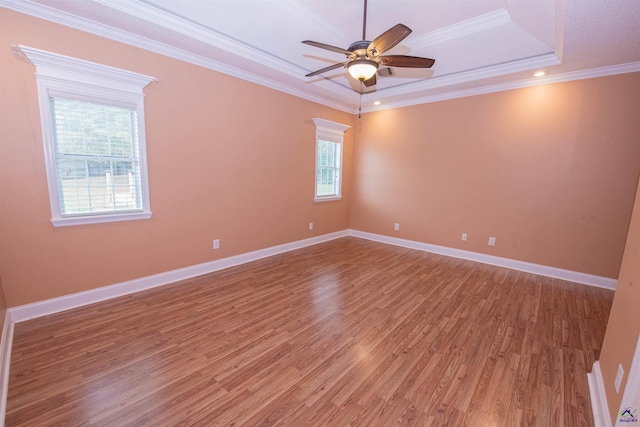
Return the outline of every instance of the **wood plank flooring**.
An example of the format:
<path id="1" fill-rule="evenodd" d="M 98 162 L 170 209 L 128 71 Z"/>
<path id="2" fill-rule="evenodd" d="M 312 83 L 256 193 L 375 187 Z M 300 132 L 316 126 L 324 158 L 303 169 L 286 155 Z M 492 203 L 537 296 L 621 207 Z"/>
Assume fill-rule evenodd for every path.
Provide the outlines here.
<path id="1" fill-rule="evenodd" d="M 593 426 L 586 374 L 599 355 L 613 296 L 611 291 L 353 238 L 344 238 L 167 286 L 15 325 L 6 420 L 6 426 L 270 426 L 394 426 Z"/>

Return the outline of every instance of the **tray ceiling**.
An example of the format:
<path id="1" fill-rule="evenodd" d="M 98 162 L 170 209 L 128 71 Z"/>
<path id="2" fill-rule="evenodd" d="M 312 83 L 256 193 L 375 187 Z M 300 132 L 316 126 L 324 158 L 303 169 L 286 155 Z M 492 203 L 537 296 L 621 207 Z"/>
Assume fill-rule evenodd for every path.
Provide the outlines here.
<path id="1" fill-rule="evenodd" d="M 344 55 L 302 44 L 301 40 L 312 40 L 345 48 L 362 37 L 363 0 L 95 0 L 73 1 L 45 0 L 0 0 L 0 5 L 210 68 L 349 112 L 355 112 L 362 101 L 362 111 L 396 107 L 544 83 L 636 71 L 640 71 L 640 2 L 634 0 L 368 0 L 366 39 L 371 40 L 397 23 L 403 23 L 414 31 L 389 53 L 435 58 L 437 63 L 430 69 L 392 68 L 393 76 L 380 75 L 375 86 L 361 95 L 355 91 L 363 88 L 341 68 L 310 78 L 304 77 L 307 73 L 345 60 Z M 547 75 L 536 79 L 532 74 L 543 70 Z"/>

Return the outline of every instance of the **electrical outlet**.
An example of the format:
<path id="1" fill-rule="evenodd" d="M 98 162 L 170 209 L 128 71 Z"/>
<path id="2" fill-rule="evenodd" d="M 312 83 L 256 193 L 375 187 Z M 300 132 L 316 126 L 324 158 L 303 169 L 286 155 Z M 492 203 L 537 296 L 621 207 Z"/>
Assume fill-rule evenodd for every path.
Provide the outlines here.
<path id="1" fill-rule="evenodd" d="M 313 230 L 314 224 L 313 226 L 313 222 L 310 222 L 308 228 L 309 230 Z"/>
<path id="2" fill-rule="evenodd" d="M 400 225 L 399 223 L 395 223 L 394 226 L 394 230 L 398 231 L 400 229 Z"/>
<path id="3" fill-rule="evenodd" d="M 496 244 L 496 238 L 494 237 L 489 237 L 488 241 L 488 245 L 491 246 L 495 246 Z"/>
<path id="4" fill-rule="evenodd" d="M 219 249 L 220 247 L 220 240 L 218 239 L 214 239 L 213 242 L 213 249 Z"/>
<path id="5" fill-rule="evenodd" d="M 467 233 L 462 233 L 462 237 L 461 240 L 463 241 L 467 241 L 468 239 Z"/>
<path id="6" fill-rule="evenodd" d="M 614 382 L 614 386 L 617 394 L 618 393 L 619 395 L 619 391 L 620 387 L 624 374 L 624 370 L 621 364 L 619 364 L 616 376 Z"/>

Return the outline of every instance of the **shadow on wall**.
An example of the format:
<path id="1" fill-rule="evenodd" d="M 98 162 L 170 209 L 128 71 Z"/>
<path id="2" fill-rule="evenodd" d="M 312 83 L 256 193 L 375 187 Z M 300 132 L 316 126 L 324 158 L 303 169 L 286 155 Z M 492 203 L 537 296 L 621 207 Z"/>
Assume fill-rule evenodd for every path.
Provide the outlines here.
<path id="1" fill-rule="evenodd" d="M 2 284 L 2 279 L 0 275 L 0 331 L 2 331 L 4 327 L 4 324 L 6 313 L 7 308 L 4 294 L 4 290 Z"/>

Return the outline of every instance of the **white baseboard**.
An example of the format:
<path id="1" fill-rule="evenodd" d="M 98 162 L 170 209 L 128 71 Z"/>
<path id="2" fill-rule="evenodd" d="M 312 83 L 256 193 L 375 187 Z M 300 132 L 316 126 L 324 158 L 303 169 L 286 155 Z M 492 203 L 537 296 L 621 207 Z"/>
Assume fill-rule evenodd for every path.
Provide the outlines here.
<path id="1" fill-rule="evenodd" d="M 349 235 L 360 238 L 424 251 L 457 258 L 464 259 L 530 273 L 579 283 L 583 284 L 615 290 L 617 280 L 600 276 L 536 264 L 505 258 L 473 252 L 404 239 L 354 230 L 349 230 Z"/>
<path id="2" fill-rule="evenodd" d="M 4 427 L 7 399 L 9 376 L 11 356 L 13 337 L 14 323 L 11 319 L 10 313 L 7 310 L 5 317 L 0 344 L 0 427 Z"/>
<path id="3" fill-rule="evenodd" d="M 183 280 L 282 253 L 313 245 L 346 236 L 350 236 L 439 254 L 508 268 L 604 288 L 615 289 L 616 280 L 593 275 L 519 261 L 414 241 L 348 229 L 341 231 L 271 247 L 226 258 L 170 271 L 98 288 L 8 309 L 12 322 L 19 322 L 67 310 Z"/>
<path id="4" fill-rule="evenodd" d="M 246 263 L 267 257 L 347 236 L 348 230 L 340 231 L 271 247 L 217 260 L 136 279 L 77 293 L 11 308 L 7 310 L 13 322 L 19 322 L 79 307 L 148 289 L 206 274 L 230 267 Z"/>
<path id="5" fill-rule="evenodd" d="M 598 360 L 593 365 L 592 372 L 587 374 L 592 409 L 595 427 L 612 427 L 604 385 L 604 384 Z"/>
<path id="6" fill-rule="evenodd" d="M 638 409 L 638 405 L 640 402 L 640 334 L 639 334 L 634 354 L 629 372 L 627 375 L 627 379 L 620 406 L 618 409 L 616 416 L 617 418 L 615 426 L 616 427 L 627 425 L 630 420 L 622 418 L 620 415 L 626 408 L 632 408 L 634 411 Z M 637 417 L 636 420 L 632 425 L 637 421 Z"/>

